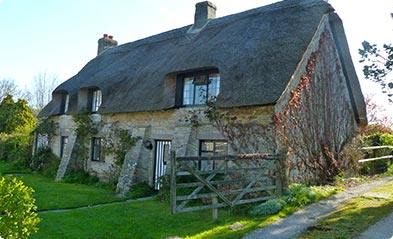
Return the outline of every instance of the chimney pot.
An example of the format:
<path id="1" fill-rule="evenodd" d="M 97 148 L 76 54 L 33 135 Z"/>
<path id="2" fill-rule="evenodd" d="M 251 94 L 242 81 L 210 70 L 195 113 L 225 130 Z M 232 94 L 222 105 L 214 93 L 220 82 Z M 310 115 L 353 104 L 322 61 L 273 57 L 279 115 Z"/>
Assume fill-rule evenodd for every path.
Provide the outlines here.
<path id="1" fill-rule="evenodd" d="M 212 19 L 216 17 L 216 12 L 217 8 L 212 2 L 208 1 L 203 1 L 205 2 L 200 2 L 195 5 L 196 10 L 195 13 L 194 20 L 194 24 L 193 28 L 196 29 L 202 28 L 207 22 L 210 19 Z"/>
<path id="2" fill-rule="evenodd" d="M 98 42 L 98 46 L 97 55 L 99 55 L 104 51 L 109 48 L 114 47 L 118 45 L 118 42 L 115 40 L 114 40 L 112 35 L 104 34 L 103 33 L 103 38 L 99 39 Z"/>

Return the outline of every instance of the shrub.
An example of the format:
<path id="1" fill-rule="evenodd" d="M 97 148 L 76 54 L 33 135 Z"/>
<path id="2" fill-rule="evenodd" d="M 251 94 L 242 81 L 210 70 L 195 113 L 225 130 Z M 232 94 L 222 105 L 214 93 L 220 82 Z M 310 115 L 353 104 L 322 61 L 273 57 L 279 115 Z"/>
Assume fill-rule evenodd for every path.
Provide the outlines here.
<path id="1" fill-rule="evenodd" d="M 131 198 L 140 198 L 152 196 L 157 194 L 157 191 L 154 189 L 155 188 L 150 186 L 146 183 L 140 183 L 135 185 L 134 185 L 131 190 L 128 194 L 127 196 L 128 196 Z"/>
<path id="2" fill-rule="evenodd" d="M 254 207 L 249 213 L 252 215 L 260 215 L 264 216 L 277 214 L 280 210 L 281 211 L 286 204 L 286 202 L 281 198 L 272 198 L 274 199 L 269 199 L 269 200 L 261 204 Z"/>
<path id="3" fill-rule="evenodd" d="M 364 135 L 363 139 L 367 147 L 368 146 L 393 146 L 393 134 L 383 133 L 378 133 L 380 132 L 365 136 Z M 364 174 L 378 174 L 385 173 L 388 169 L 388 161 L 386 160 L 376 160 L 378 161 L 367 162 L 362 164 L 361 173 Z M 372 156 L 370 157 L 375 157 L 384 156 L 387 152 L 382 153 L 377 151 L 374 151 Z M 393 154 L 392 150 L 389 154 Z"/>
<path id="4" fill-rule="evenodd" d="M 315 197 L 313 201 L 315 202 L 333 195 L 342 190 L 342 189 L 343 188 L 326 185 L 324 186 L 311 186 L 310 188 Z"/>
<path id="5" fill-rule="evenodd" d="M 390 128 L 384 125 L 380 124 L 370 124 L 372 125 L 368 125 L 359 133 L 364 136 L 371 135 L 376 133 L 387 134 L 393 134 L 393 129 Z"/>
<path id="6" fill-rule="evenodd" d="M 160 189 L 158 193 L 158 199 L 162 202 L 170 202 L 171 198 L 170 180 L 170 176 L 168 175 L 164 175 L 159 178 L 159 182 L 161 186 L 160 185 Z"/>
<path id="7" fill-rule="evenodd" d="M 69 173 L 68 173 L 63 177 L 63 181 L 67 183 L 76 183 L 90 185 L 94 185 L 98 183 L 99 182 L 99 178 L 96 176 L 90 175 L 89 173 L 81 171 L 73 171 Z"/>
<path id="8" fill-rule="evenodd" d="M 33 169 L 34 170 L 42 174 L 47 177 L 52 178 L 56 176 L 57 172 L 60 162 L 60 158 L 55 155 L 52 151 L 50 147 L 40 147 L 37 151 L 35 156 L 33 158 L 31 165 Z"/>
<path id="9" fill-rule="evenodd" d="M 12 179 L 4 177 L 0 179 L 0 225 L 0 236 L 4 238 L 28 238 L 30 234 L 38 231 L 37 225 L 40 220 L 36 212 L 35 199 L 32 197 L 33 189 L 24 185 L 22 181 L 17 180 L 16 178 Z"/>
<path id="10" fill-rule="evenodd" d="M 305 206 L 315 201 L 316 199 L 316 194 L 308 187 L 303 184 L 295 184 L 297 183 L 289 185 L 288 190 L 288 195 L 286 201 L 287 202 L 289 206 L 298 207 L 300 208 Z"/>
<path id="11" fill-rule="evenodd" d="M 31 136 L 29 134 L 21 133 L 22 134 L 3 135 L 5 134 L 2 135 L 0 143 L 0 160 L 9 162 L 16 161 L 21 161 L 25 162 L 27 167 L 29 162 L 30 154 L 31 150 L 30 149 Z"/>

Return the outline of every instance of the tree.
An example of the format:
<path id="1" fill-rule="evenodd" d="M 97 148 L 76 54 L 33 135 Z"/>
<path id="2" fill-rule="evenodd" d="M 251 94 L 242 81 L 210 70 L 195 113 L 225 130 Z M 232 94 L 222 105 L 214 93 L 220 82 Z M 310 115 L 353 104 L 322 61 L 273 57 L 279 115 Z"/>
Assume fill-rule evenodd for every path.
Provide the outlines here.
<path id="1" fill-rule="evenodd" d="M 5 239 L 12 238 L 21 238 L 19 239 L 28 238 L 33 233 L 38 231 L 37 226 L 40 220 L 36 212 L 37 208 L 35 204 L 35 200 L 32 196 L 34 190 L 23 184 L 23 182 L 15 178 L 4 178 L 0 178 L 0 237 Z"/>
<path id="2" fill-rule="evenodd" d="M 5 78 L 0 80 L 0 101 L 1 101 L 8 95 L 12 95 L 18 97 L 22 96 L 21 92 L 18 86 L 15 82 L 15 80 L 9 78 Z"/>
<path id="3" fill-rule="evenodd" d="M 22 99 L 18 99 L 15 103 L 11 95 L 7 95 L 0 104 L 0 133 L 4 133 L 9 134 L 25 129 L 32 129 L 36 122 L 31 110 L 28 106 L 26 101 Z"/>
<path id="4" fill-rule="evenodd" d="M 360 62 L 365 64 L 363 67 L 363 72 L 366 79 L 369 79 L 377 83 L 381 86 L 382 93 L 387 94 L 390 103 L 393 103 L 393 80 L 391 74 L 393 70 L 393 44 L 384 44 L 382 49 L 375 44 L 370 43 L 367 41 L 363 41 L 362 45 L 362 49 L 359 49 L 359 53 L 361 56 Z M 393 13 L 392 16 L 393 19 Z"/>
<path id="5" fill-rule="evenodd" d="M 373 96 L 374 95 L 367 95 L 365 96 L 365 100 L 367 111 L 367 118 L 369 123 L 375 124 L 379 124 L 387 126 L 393 126 L 393 119 L 391 115 L 388 115 L 388 112 L 386 108 L 382 105 L 378 104 Z"/>
<path id="6" fill-rule="evenodd" d="M 40 110 L 50 101 L 52 96 L 52 92 L 59 83 L 60 80 L 57 74 L 46 72 L 48 71 L 43 71 L 34 76 L 34 78 L 32 82 L 30 94 L 32 106 L 33 107 L 39 110 Z"/>

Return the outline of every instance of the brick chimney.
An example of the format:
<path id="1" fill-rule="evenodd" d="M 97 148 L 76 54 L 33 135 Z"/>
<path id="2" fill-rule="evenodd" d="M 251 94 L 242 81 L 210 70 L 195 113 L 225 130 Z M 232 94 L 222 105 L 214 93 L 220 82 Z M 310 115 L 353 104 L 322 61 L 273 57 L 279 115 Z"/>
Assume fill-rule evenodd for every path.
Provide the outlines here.
<path id="1" fill-rule="evenodd" d="M 103 37 L 98 40 L 98 48 L 97 55 L 99 55 L 104 51 L 109 48 L 114 47 L 118 45 L 118 42 L 112 38 L 114 37 L 112 36 L 107 34 L 103 34 Z"/>
<path id="2" fill-rule="evenodd" d="M 217 8 L 212 2 L 208 1 L 203 1 L 205 2 L 200 2 L 195 5 L 196 11 L 195 10 L 194 23 L 193 28 L 194 30 L 203 28 L 210 18 L 211 19 L 212 19 L 216 17 L 216 12 Z"/>

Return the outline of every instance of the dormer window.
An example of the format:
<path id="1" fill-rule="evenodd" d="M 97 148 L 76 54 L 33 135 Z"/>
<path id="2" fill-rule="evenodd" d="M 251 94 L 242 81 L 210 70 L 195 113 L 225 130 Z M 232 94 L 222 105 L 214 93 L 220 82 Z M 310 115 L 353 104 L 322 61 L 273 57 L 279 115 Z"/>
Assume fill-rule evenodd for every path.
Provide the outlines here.
<path id="1" fill-rule="evenodd" d="M 89 92 L 89 104 L 88 106 L 92 113 L 96 113 L 101 105 L 102 101 L 102 94 L 101 90 L 97 89 L 91 89 Z"/>
<path id="2" fill-rule="evenodd" d="M 68 93 L 64 93 L 62 94 L 61 103 L 61 114 L 64 114 L 68 112 L 69 106 L 69 95 Z"/>
<path id="3" fill-rule="evenodd" d="M 217 70 L 212 70 L 210 71 L 198 72 L 190 74 L 184 74 L 180 76 L 180 82 L 179 86 L 182 87 L 182 106 L 204 105 L 209 100 L 214 100 L 218 96 L 220 89 L 220 76 Z"/>

